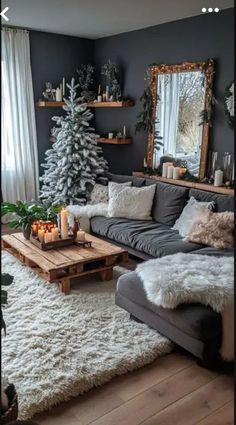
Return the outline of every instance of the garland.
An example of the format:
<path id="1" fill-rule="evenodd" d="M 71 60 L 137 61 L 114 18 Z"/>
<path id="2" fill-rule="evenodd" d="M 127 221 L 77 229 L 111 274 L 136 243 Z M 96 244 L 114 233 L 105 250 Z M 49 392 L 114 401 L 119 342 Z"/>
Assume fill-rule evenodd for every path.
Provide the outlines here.
<path id="1" fill-rule="evenodd" d="M 234 129 L 234 81 L 226 88 L 225 93 L 224 104 L 225 108 L 225 112 L 230 128 Z"/>

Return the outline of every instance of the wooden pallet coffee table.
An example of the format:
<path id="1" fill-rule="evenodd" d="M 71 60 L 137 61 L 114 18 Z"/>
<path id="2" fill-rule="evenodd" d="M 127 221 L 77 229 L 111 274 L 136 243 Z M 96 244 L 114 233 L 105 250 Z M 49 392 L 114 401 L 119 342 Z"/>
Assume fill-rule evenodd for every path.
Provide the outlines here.
<path id="1" fill-rule="evenodd" d="M 113 275 L 113 267 L 121 263 L 128 261 L 128 252 L 117 246 L 97 238 L 89 234 L 86 235 L 86 239 L 92 241 L 92 248 L 83 248 L 73 245 L 66 247 L 44 251 L 38 248 L 29 241 L 25 239 L 22 233 L 14 233 L 14 234 L 2 236 L 2 248 L 14 255 L 26 265 L 30 267 L 37 273 L 45 278 L 48 282 L 58 282 L 62 292 L 66 294 L 70 294 L 70 284 L 72 278 L 78 277 L 95 273 L 99 273 L 102 280 L 111 280 Z"/>

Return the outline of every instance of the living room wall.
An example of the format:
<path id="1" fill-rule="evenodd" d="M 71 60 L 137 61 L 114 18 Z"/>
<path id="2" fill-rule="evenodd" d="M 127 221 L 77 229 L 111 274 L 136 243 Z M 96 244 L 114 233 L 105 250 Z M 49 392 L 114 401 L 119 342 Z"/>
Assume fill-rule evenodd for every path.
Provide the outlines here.
<path id="1" fill-rule="evenodd" d="M 31 60 L 32 74 L 35 102 L 42 97 L 42 93 L 45 89 L 45 82 L 51 82 L 55 88 L 61 83 L 64 76 L 67 82 L 70 82 L 72 77 L 76 77 L 76 70 L 82 63 L 92 63 L 94 54 L 93 49 L 95 43 L 91 40 L 80 38 L 30 30 L 30 38 Z M 53 125 L 51 118 L 55 115 L 62 115 L 62 108 L 41 108 L 35 107 L 38 145 L 39 164 L 43 163 L 45 156 L 45 151 L 51 147 L 49 140 L 50 130 Z M 40 175 L 44 172 L 40 166 Z"/>
<path id="2" fill-rule="evenodd" d="M 126 124 L 134 144 L 125 146 L 104 146 L 104 153 L 109 162 L 110 170 L 115 173 L 128 174 L 135 170 L 141 169 L 146 152 L 146 134 L 134 134 L 134 127 L 137 115 L 141 106 L 139 100 L 145 86 L 144 77 L 148 65 L 154 62 L 173 64 L 185 61 L 202 61 L 212 57 L 215 61 L 214 93 L 219 102 L 215 109 L 213 126 L 210 130 L 210 149 L 222 153 L 226 151 L 233 152 L 233 132 L 228 126 L 224 112 L 223 100 L 225 88 L 234 79 L 234 55 L 233 48 L 234 30 L 233 9 L 228 9 L 217 13 L 207 14 L 140 30 L 95 40 L 95 60 L 96 68 L 99 69 L 109 58 L 117 63 L 123 76 L 123 93 L 125 97 L 132 98 L 135 102 L 135 106 L 131 108 L 119 109 L 104 109 L 96 110 L 96 127 L 99 132 L 106 132 L 110 130 L 119 130 Z"/>

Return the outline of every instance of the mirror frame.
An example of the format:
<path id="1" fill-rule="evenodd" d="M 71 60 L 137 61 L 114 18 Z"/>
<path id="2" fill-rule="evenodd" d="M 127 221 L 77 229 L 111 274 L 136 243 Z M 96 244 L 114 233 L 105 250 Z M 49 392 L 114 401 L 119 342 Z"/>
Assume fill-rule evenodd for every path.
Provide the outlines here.
<path id="1" fill-rule="evenodd" d="M 172 65 L 162 64 L 158 65 L 154 64 L 149 67 L 149 73 L 150 77 L 149 84 L 152 100 L 152 121 L 154 124 L 156 115 L 157 101 L 157 79 L 159 74 L 172 73 L 185 72 L 193 70 L 198 70 L 204 71 L 205 75 L 205 93 L 204 110 L 211 111 L 212 92 L 212 88 L 214 69 L 214 63 L 213 59 L 208 59 L 207 61 L 201 62 L 185 62 L 181 64 L 176 65 Z M 201 152 L 199 168 L 199 178 L 201 179 L 205 177 L 206 172 L 208 152 L 209 134 L 209 122 L 205 122 L 201 125 L 203 125 Z M 147 158 L 147 166 L 151 168 L 153 167 L 154 133 L 154 131 L 148 133 Z"/>

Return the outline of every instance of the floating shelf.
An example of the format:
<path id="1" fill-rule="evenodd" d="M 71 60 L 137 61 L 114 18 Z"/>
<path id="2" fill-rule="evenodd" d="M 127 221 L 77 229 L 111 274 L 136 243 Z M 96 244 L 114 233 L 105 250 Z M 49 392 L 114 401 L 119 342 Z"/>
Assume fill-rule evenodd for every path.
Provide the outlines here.
<path id="1" fill-rule="evenodd" d="M 97 141 L 98 143 L 105 144 L 122 145 L 127 145 L 132 143 L 132 139 L 130 138 L 115 138 L 111 139 L 107 138 L 98 138 Z"/>
<path id="2" fill-rule="evenodd" d="M 130 107 L 134 105 L 134 102 L 130 100 L 124 100 L 126 101 L 108 102 L 91 102 L 87 104 L 88 106 L 89 107 L 93 107 L 95 108 L 100 107 L 98 108 L 104 107 L 102 108 L 107 107 Z M 61 107 L 65 105 L 65 102 L 49 101 L 38 101 L 36 104 L 37 106 L 42 108 L 51 107 Z"/>
<path id="3" fill-rule="evenodd" d="M 193 182 L 184 180 L 169 179 L 164 177 L 158 176 L 149 175 L 142 172 L 133 172 L 132 175 L 138 177 L 142 177 L 155 180 L 166 183 L 171 184 L 188 187 L 202 190 L 209 191 L 215 193 L 223 194 L 227 195 L 234 196 L 234 189 L 232 189 L 225 187 L 218 187 L 213 185 L 202 183 Z"/>

